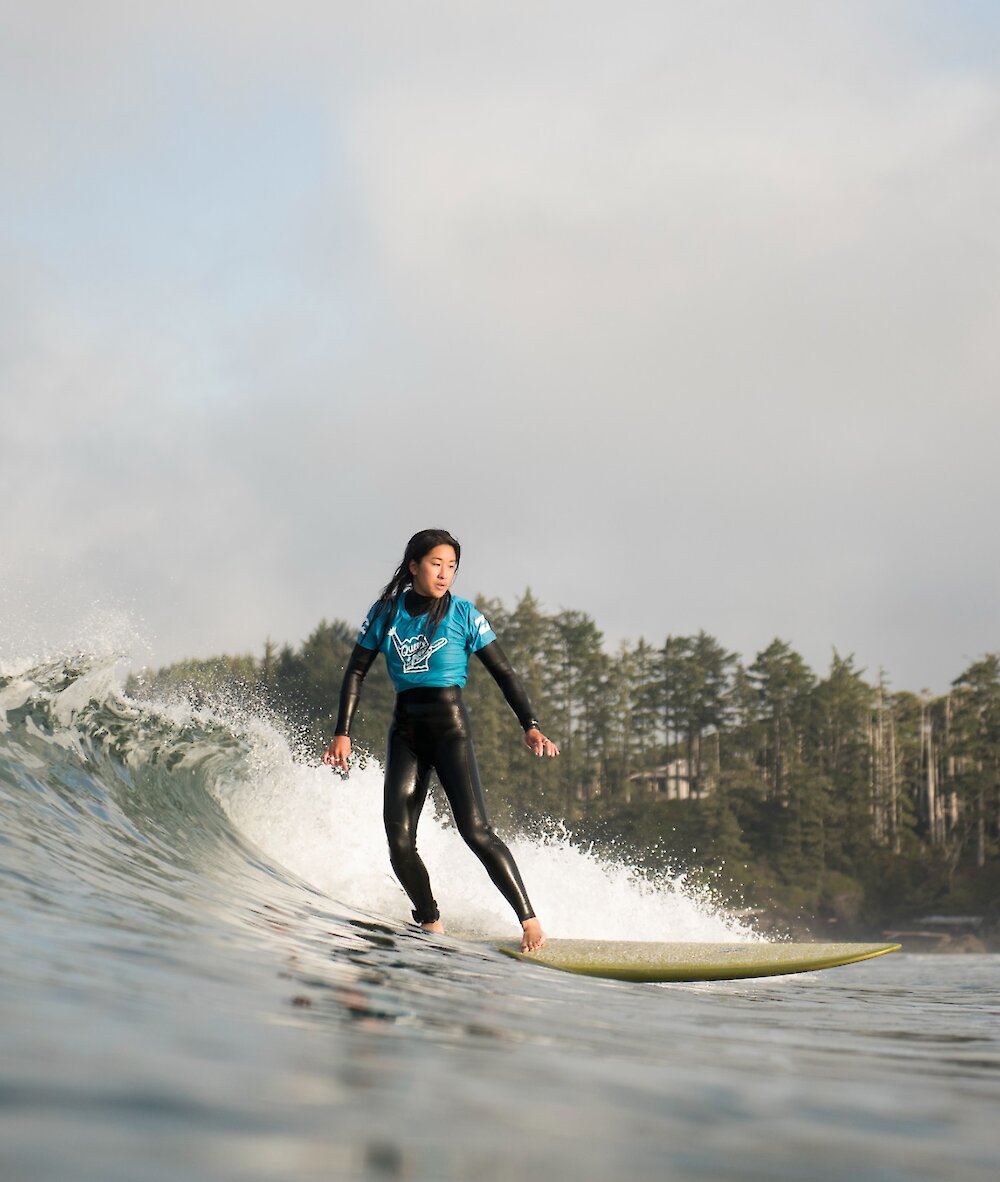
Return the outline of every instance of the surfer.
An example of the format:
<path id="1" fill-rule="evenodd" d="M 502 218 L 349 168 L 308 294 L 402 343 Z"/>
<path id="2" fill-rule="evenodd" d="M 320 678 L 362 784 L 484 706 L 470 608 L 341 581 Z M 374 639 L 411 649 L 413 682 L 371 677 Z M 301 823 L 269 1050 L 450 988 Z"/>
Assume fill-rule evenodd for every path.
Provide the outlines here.
<path id="1" fill-rule="evenodd" d="M 323 756 L 323 763 L 346 772 L 353 747 L 349 735 L 364 678 L 380 651 L 385 654 L 389 675 L 397 694 L 388 736 L 383 811 L 392 867 L 414 906 L 413 917 L 426 931 L 443 932 L 439 910 L 432 894 L 428 874 L 416 848 L 416 827 L 426 798 L 431 772 L 436 771 L 452 810 L 459 832 L 517 915 L 523 928 L 521 951 L 538 951 L 546 941 L 511 853 L 490 825 L 471 737 L 470 722 L 461 691 L 467 680 L 469 656 L 474 654 L 495 679 L 524 731 L 524 743 L 537 756 L 557 756 L 559 748 L 540 731 L 527 695 L 487 620 L 470 601 L 453 596 L 449 590 L 458 570 L 461 551 L 458 541 L 443 529 L 427 529 L 415 534 L 408 543 L 402 561 L 365 619 L 344 673 L 334 737 Z"/>

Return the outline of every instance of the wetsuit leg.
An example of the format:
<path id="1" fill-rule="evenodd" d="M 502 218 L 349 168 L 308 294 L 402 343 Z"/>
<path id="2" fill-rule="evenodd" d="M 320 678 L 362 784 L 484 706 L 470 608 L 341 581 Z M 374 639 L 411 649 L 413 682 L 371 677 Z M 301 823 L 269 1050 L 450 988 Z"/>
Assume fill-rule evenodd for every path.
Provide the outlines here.
<path id="1" fill-rule="evenodd" d="M 433 764 L 450 804 L 459 833 L 483 864 L 491 879 L 514 910 L 522 923 L 535 915 L 516 864 L 508 848 L 489 823 L 483 791 L 472 741 L 468 714 L 459 695 L 447 705 L 451 723 L 438 739 L 433 752 Z"/>
<path id="2" fill-rule="evenodd" d="M 439 920 L 440 914 L 432 894 L 427 870 L 416 850 L 416 827 L 427 795 L 431 769 L 429 763 L 419 758 L 409 737 L 395 723 L 390 727 L 385 775 L 383 817 L 388 840 L 391 866 L 414 906 L 413 917 L 418 924 Z"/>

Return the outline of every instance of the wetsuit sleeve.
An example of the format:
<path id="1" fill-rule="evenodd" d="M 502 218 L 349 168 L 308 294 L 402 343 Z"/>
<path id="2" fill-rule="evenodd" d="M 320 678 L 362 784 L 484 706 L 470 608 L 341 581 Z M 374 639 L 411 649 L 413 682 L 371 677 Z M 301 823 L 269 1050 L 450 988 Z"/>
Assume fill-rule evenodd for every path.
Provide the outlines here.
<path id="1" fill-rule="evenodd" d="M 507 702 L 517 717 L 522 729 L 526 731 L 538 726 L 526 691 L 498 642 L 494 639 L 484 647 L 475 651 L 475 655 L 486 668 L 499 686 Z"/>
<path id="2" fill-rule="evenodd" d="M 356 644 L 352 652 L 345 670 L 340 692 L 338 717 L 334 736 L 347 736 L 359 701 L 362 684 L 365 677 L 378 654 L 378 650 L 364 647 L 360 644 Z"/>

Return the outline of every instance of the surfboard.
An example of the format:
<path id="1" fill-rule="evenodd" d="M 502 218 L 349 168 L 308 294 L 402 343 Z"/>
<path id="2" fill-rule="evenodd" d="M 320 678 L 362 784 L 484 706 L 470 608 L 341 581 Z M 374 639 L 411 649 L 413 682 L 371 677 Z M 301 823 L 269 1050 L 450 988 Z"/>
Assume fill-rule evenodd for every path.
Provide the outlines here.
<path id="1" fill-rule="evenodd" d="M 550 939 L 542 950 L 532 953 L 521 953 L 517 942 L 497 941 L 492 945 L 501 952 L 517 959 L 565 972 L 635 982 L 687 982 L 743 979 L 801 973 L 845 965 L 873 958 L 900 949 L 900 944 L 827 943 L 674 943 L 564 939 Z"/>

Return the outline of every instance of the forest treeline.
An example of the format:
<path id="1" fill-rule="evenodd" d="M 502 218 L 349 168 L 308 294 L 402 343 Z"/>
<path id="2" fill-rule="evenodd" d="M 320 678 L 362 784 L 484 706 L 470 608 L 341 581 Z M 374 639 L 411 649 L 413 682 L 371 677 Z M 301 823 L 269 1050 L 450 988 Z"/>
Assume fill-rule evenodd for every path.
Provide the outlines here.
<path id="1" fill-rule="evenodd" d="M 1000 896 L 1000 654 L 987 654 L 967 667 L 942 697 L 895 690 L 835 652 L 825 674 L 817 675 L 790 645 L 777 638 L 748 662 L 706 633 L 625 644 L 610 653 L 594 620 L 580 611 L 545 612 L 529 590 L 510 611 L 500 600 L 478 599 L 527 688 L 544 729 L 562 747 L 560 760 L 537 760 L 522 746 L 516 721 L 484 668 L 472 661 L 466 697 L 474 722 L 477 752 L 492 811 L 503 827 L 563 822 L 577 839 L 612 849 L 651 870 L 708 875 L 727 900 L 838 922 L 844 930 L 878 926 L 932 910 L 972 911 L 995 918 Z M 357 629 L 337 619 L 321 622 L 299 648 L 266 644 L 262 655 L 179 662 L 144 678 L 148 689 L 208 692 L 239 687 L 279 716 L 318 754 L 332 736 L 343 670 Z M 381 757 L 393 694 L 381 661 L 368 676 L 354 731 L 355 749 Z"/>

